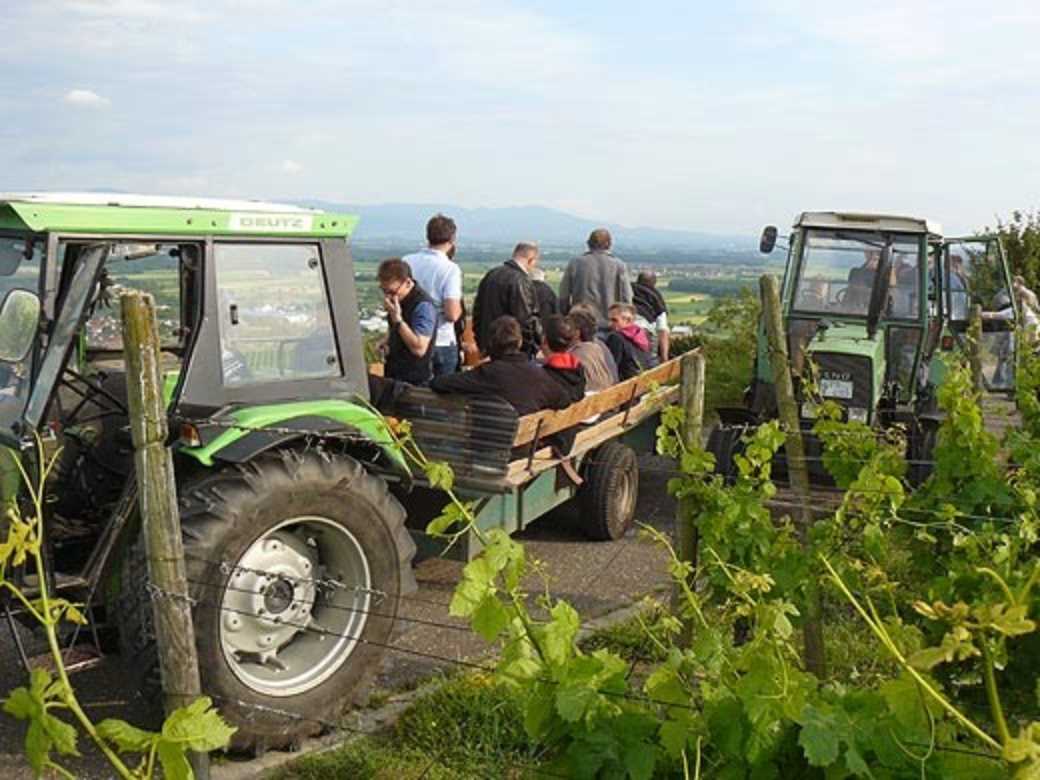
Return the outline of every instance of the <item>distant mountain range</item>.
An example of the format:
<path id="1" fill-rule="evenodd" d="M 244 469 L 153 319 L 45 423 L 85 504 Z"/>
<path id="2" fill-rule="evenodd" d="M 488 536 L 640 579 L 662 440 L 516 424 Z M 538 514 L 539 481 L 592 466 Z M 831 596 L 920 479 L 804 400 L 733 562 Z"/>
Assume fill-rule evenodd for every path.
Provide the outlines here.
<path id="1" fill-rule="evenodd" d="M 630 227 L 608 222 L 599 222 L 547 207 L 531 206 L 465 208 L 448 204 L 391 204 L 369 205 L 335 203 L 326 201 L 306 200 L 298 204 L 331 211 L 357 214 L 362 218 L 354 238 L 357 243 L 402 241 L 408 243 L 422 242 L 426 222 L 431 215 L 441 212 L 451 216 L 458 224 L 461 241 L 507 246 L 521 240 L 536 240 L 544 246 L 581 247 L 590 231 L 599 227 L 609 228 L 618 246 L 646 250 L 663 249 L 757 251 L 757 238 L 648 227 Z"/>

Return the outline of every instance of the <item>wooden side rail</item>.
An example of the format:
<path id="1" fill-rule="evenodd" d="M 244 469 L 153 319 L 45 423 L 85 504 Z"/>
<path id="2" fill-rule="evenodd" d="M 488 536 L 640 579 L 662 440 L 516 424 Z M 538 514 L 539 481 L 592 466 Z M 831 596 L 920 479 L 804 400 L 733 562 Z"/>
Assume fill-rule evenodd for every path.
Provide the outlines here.
<path id="1" fill-rule="evenodd" d="M 529 444 L 537 437 L 541 438 L 572 427 L 590 418 L 615 409 L 624 404 L 638 399 L 655 386 L 663 385 L 679 378 L 681 358 L 677 357 L 610 388 L 590 396 L 562 410 L 545 410 L 521 417 L 513 445 L 517 447 Z"/>

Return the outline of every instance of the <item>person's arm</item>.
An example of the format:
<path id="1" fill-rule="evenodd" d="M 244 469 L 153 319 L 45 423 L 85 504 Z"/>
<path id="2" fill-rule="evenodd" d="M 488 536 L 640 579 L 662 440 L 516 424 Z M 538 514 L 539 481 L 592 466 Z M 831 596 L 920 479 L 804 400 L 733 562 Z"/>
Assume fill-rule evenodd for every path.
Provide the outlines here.
<path id="1" fill-rule="evenodd" d="M 446 321 L 455 323 L 462 315 L 462 274 L 461 269 L 458 265 L 454 264 L 442 288 L 442 307 Z"/>
<path id="2" fill-rule="evenodd" d="M 619 261 L 618 275 L 617 280 L 617 302 L 631 303 L 633 299 L 632 289 L 630 280 L 628 279 L 627 268 L 624 263 Z"/>
<path id="3" fill-rule="evenodd" d="M 430 388 L 439 393 L 452 393 L 476 395 L 487 393 L 488 389 L 479 366 L 471 370 L 435 376 L 430 383 Z"/>
<path id="4" fill-rule="evenodd" d="M 572 304 L 570 297 L 571 277 L 571 270 L 572 266 L 569 264 L 564 273 L 560 283 L 559 294 L 558 300 L 560 309 L 560 313 L 564 315 L 568 314 Z"/>
<path id="5" fill-rule="evenodd" d="M 667 312 L 663 311 L 656 319 L 655 324 L 658 340 L 658 353 L 662 362 L 669 360 L 670 344 L 670 333 L 667 316 Z"/>
<path id="6" fill-rule="evenodd" d="M 519 278 L 517 284 L 511 286 L 509 292 L 509 308 L 521 325 L 525 347 L 533 347 L 536 352 L 541 342 L 541 325 L 539 317 L 539 308 L 533 282 L 525 276 Z"/>
<path id="7" fill-rule="evenodd" d="M 387 298 L 385 304 L 388 317 L 388 328 L 392 331 L 396 330 L 405 345 L 414 355 L 419 356 L 423 355 L 430 342 L 430 334 L 424 335 L 419 335 L 403 317 L 400 304 L 396 299 Z"/>
<path id="8" fill-rule="evenodd" d="M 412 313 L 411 322 L 402 321 L 398 328 L 398 332 L 409 351 L 416 357 L 422 357 L 426 352 L 435 332 L 436 316 L 436 310 L 431 302 L 423 302 L 416 306 Z"/>

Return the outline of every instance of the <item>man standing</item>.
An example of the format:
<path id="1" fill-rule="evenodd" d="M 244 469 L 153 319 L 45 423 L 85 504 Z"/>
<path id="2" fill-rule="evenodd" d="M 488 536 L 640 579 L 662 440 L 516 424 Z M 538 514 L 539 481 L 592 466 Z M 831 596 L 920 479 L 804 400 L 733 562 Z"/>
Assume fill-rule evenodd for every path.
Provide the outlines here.
<path id="1" fill-rule="evenodd" d="M 599 327 L 605 329 L 609 327 L 608 310 L 613 303 L 631 303 L 632 291 L 624 262 L 610 253 L 612 238 L 608 230 L 601 228 L 592 231 L 587 242 L 588 252 L 570 262 L 561 281 L 559 298 L 561 311 L 566 314 L 575 303 L 589 303 L 595 310 Z"/>
<path id="2" fill-rule="evenodd" d="M 656 274 L 652 271 L 642 271 L 637 275 L 637 280 L 633 285 L 633 303 L 636 309 L 636 324 L 645 329 L 650 339 L 652 352 L 656 351 L 661 361 L 665 363 L 669 358 L 670 336 L 666 304 L 662 295 L 656 288 Z"/>
<path id="3" fill-rule="evenodd" d="M 377 278 L 384 297 L 384 305 L 388 320 L 388 351 L 385 363 L 384 377 L 422 386 L 427 385 L 433 377 L 433 338 L 436 326 L 436 310 L 432 300 L 413 279 L 408 265 L 400 257 L 383 260 L 377 271 Z"/>
<path id="4" fill-rule="evenodd" d="M 432 367 L 435 376 L 454 372 L 458 369 L 459 351 L 454 324 L 462 315 L 462 271 L 453 260 L 456 249 L 456 224 L 452 219 L 442 214 L 435 214 L 428 222 L 426 228 L 428 248 L 401 258 L 410 266 L 412 278 L 432 300 L 436 308 L 438 324 L 433 350 Z"/>
<path id="5" fill-rule="evenodd" d="M 491 324 L 503 315 L 510 315 L 520 323 L 523 341 L 522 351 L 529 356 L 536 355 L 541 342 L 542 331 L 536 294 L 530 273 L 539 259 L 539 248 L 534 242 L 522 242 L 517 244 L 511 258 L 502 265 L 489 271 L 480 282 L 474 302 L 473 313 L 474 332 L 477 344 L 483 354 L 489 354 Z"/>

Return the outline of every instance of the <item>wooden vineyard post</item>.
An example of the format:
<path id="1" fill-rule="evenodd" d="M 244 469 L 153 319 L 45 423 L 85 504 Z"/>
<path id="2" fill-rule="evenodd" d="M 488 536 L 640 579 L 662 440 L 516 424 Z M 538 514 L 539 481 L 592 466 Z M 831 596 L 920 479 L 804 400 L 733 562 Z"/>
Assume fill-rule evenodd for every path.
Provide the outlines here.
<path id="1" fill-rule="evenodd" d="M 705 376 L 705 359 L 701 350 L 697 349 L 682 356 L 680 366 L 680 402 L 685 412 L 682 434 L 684 446 L 688 449 L 700 448 L 703 423 Z M 692 567 L 687 583 L 692 590 L 695 586 L 698 546 L 698 533 L 696 525 L 696 514 L 699 509 L 690 498 L 677 501 L 676 518 L 676 550 L 679 560 L 690 563 Z M 673 590 L 673 612 L 682 599 L 682 589 L 677 582 Z M 688 623 L 683 628 L 680 643 L 688 643 L 691 637 L 691 627 Z"/>
<path id="2" fill-rule="evenodd" d="M 149 592 L 153 595 L 154 620 L 166 714 L 193 701 L 201 695 L 201 687 L 185 565 L 172 456 L 166 446 L 168 429 L 160 371 L 160 350 L 154 301 L 151 295 L 133 291 L 121 295 L 123 341 L 127 366 L 129 414 L 149 581 Z M 209 779 L 209 754 L 189 752 L 189 758 L 196 778 Z"/>
<path id="3" fill-rule="evenodd" d="M 799 503 L 797 526 L 802 546 L 809 553 L 809 529 L 812 522 L 811 499 L 808 465 L 799 423 L 799 411 L 794 392 L 779 294 L 776 278 L 767 274 L 759 278 L 763 312 L 767 332 L 769 357 L 772 370 L 780 423 L 785 433 L 785 449 L 790 481 Z M 822 679 L 825 673 L 825 655 L 822 631 L 820 594 L 816 581 L 811 578 L 806 584 L 807 606 L 803 629 L 804 639 L 804 662 L 806 669 Z"/>
<path id="4" fill-rule="evenodd" d="M 967 337 L 967 346 L 973 386 L 975 393 L 981 397 L 984 387 L 983 372 L 981 355 L 982 341 L 982 307 L 978 303 L 972 306 Z"/>

